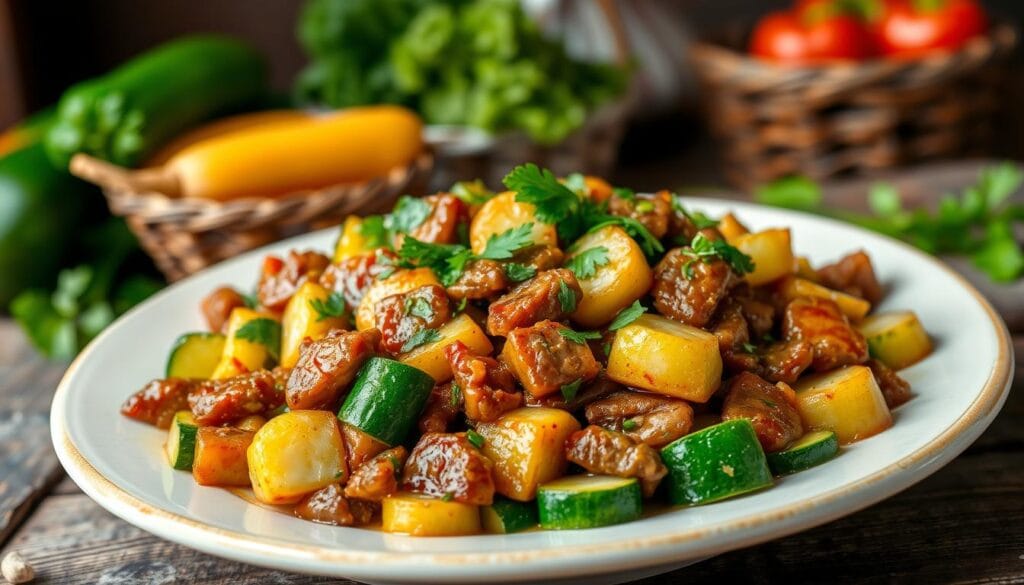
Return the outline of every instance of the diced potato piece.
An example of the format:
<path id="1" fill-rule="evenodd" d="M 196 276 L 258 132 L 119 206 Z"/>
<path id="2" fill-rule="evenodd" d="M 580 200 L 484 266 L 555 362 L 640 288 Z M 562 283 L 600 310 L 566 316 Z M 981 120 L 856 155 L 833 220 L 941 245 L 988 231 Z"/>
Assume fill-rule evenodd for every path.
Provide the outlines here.
<path id="1" fill-rule="evenodd" d="M 867 341 L 871 355 L 893 369 L 902 369 L 919 361 L 928 355 L 932 349 L 931 340 L 914 312 L 910 311 L 883 313 L 868 317 L 857 327 Z"/>
<path id="2" fill-rule="evenodd" d="M 587 328 L 595 328 L 610 322 L 618 312 L 646 294 L 653 282 L 653 274 L 639 245 L 621 227 L 609 226 L 592 233 L 586 234 L 575 243 L 567 261 L 586 250 L 604 246 L 607 250 L 608 262 L 598 268 L 592 277 L 578 280 L 584 296 L 571 316 L 572 320 Z"/>
<path id="3" fill-rule="evenodd" d="M 302 497 L 335 482 L 345 483 L 348 476 L 346 453 L 338 421 L 334 413 L 327 411 L 298 410 L 285 413 L 270 420 L 257 431 L 247 454 L 250 475 L 254 493 L 260 501 L 270 504 L 285 504 L 298 502 Z"/>
<path id="4" fill-rule="evenodd" d="M 416 268 L 408 270 L 399 270 L 386 279 L 374 282 L 367 290 L 356 311 L 356 328 L 361 331 L 370 329 L 374 327 L 374 305 L 384 298 L 393 295 L 408 292 L 426 285 L 440 285 L 440 282 L 432 270 L 428 268 Z"/>
<path id="5" fill-rule="evenodd" d="M 803 256 L 795 257 L 794 272 L 797 277 L 816 283 L 818 279 L 818 275 L 817 272 L 810 263 L 809 259 Z"/>
<path id="6" fill-rule="evenodd" d="M 314 302 L 325 303 L 331 294 L 325 287 L 313 282 L 304 282 L 289 300 L 282 317 L 282 343 L 280 364 L 285 367 L 294 367 L 298 360 L 300 347 L 306 337 L 315 341 L 321 339 L 332 329 L 349 327 L 347 317 L 343 315 L 335 317 L 323 316 L 314 307 Z"/>
<path id="7" fill-rule="evenodd" d="M 622 384 L 700 403 L 706 402 L 718 387 L 721 379 L 722 365 L 717 338 L 709 332 L 656 315 L 644 314 L 632 323 L 617 331 L 612 345 L 607 368 L 608 377 Z"/>
<path id="8" fill-rule="evenodd" d="M 793 272 L 794 262 L 789 229 L 770 229 L 758 232 L 739 235 L 731 243 L 738 249 L 752 258 L 755 265 L 754 271 L 746 275 L 747 282 L 753 286 L 757 286 L 771 282 L 789 274 Z"/>
<path id="9" fill-rule="evenodd" d="M 512 499 L 523 501 L 533 500 L 539 485 L 564 475 L 567 463 L 564 446 L 566 439 L 581 428 L 579 422 L 569 413 L 560 409 L 542 407 L 519 408 L 507 413 L 492 423 L 479 423 L 475 429 L 485 440 L 481 451 L 494 463 L 493 472 L 496 491 Z"/>
<path id="10" fill-rule="evenodd" d="M 445 348 L 456 341 L 461 341 L 474 353 L 481 355 L 489 355 L 493 350 L 493 345 L 483 329 L 471 318 L 464 313 L 459 315 L 438 329 L 440 337 L 437 341 L 422 345 L 400 356 L 399 361 L 417 368 L 429 374 L 438 383 L 443 383 L 451 379 L 453 375 L 448 361 L 444 354 Z"/>
<path id="11" fill-rule="evenodd" d="M 738 220 L 732 212 L 728 213 L 719 220 L 718 229 L 720 233 L 724 236 L 727 242 L 733 243 L 738 237 L 749 233 L 749 229 Z"/>
<path id="12" fill-rule="evenodd" d="M 474 505 L 440 499 L 407 492 L 399 492 L 382 500 L 382 528 L 385 532 L 409 534 L 415 536 L 454 536 L 478 534 L 481 530 L 479 507 Z"/>
<path id="13" fill-rule="evenodd" d="M 469 233 L 472 252 L 479 254 L 483 252 L 490 237 L 527 223 L 533 223 L 532 240 L 537 244 L 557 245 L 557 235 L 555 226 L 540 221 L 535 214 L 535 208 L 532 204 L 517 202 L 513 192 L 505 192 L 494 197 L 482 205 L 471 221 Z"/>
<path id="14" fill-rule="evenodd" d="M 361 232 L 363 223 L 363 219 L 357 216 L 348 216 L 342 224 L 341 233 L 336 244 L 332 260 L 333 263 L 339 263 L 348 258 L 362 254 L 370 250 L 367 240 Z"/>
<path id="15" fill-rule="evenodd" d="M 832 430 L 842 444 L 847 444 L 872 436 L 892 426 L 891 415 L 884 398 L 870 369 L 864 366 L 848 366 L 843 368 L 802 379 L 795 387 L 797 394 L 797 406 L 807 430 Z"/>
<path id="16" fill-rule="evenodd" d="M 801 297 L 806 297 L 826 299 L 835 302 L 841 311 L 852 321 L 860 321 L 871 310 L 871 304 L 866 300 L 838 291 L 833 290 L 826 287 L 801 278 L 791 278 L 786 280 L 781 284 L 780 291 L 785 300 L 791 300 Z"/>
<path id="17" fill-rule="evenodd" d="M 233 425 L 236 428 L 256 432 L 267 422 L 267 418 L 260 415 L 251 415 L 242 419 Z"/>
<path id="18" fill-rule="evenodd" d="M 247 459 L 247 450 L 254 438 L 254 431 L 232 428 L 210 427 L 200 427 L 197 432 L 192 470 L 195 481 L 203 486 L 250 486 L 250 480 Z"/>
<path id="19" fill-rule="evenodd" d="M 614 191 L 612 185 L 602 178 L 590 175 L 584 176 L 584 184 L 586 188 L 587 196 L 592 200 L 599 202 L 603 202 L 609 199 Z"/>
<path id="20" fill-rule="evenodd" d="M 224 379 L 264 368 L 268 363 L 271 355 L 269 349 L 261 343 L 236 337 L 238 332 L 245 324 L 257 319 L 269 319 L 277 321 L 275 317 L 246 308 L 240 307 L 232 310 L 228 322 L 225 345 L 221 359 L 211 377 L 215 379 Z"/>

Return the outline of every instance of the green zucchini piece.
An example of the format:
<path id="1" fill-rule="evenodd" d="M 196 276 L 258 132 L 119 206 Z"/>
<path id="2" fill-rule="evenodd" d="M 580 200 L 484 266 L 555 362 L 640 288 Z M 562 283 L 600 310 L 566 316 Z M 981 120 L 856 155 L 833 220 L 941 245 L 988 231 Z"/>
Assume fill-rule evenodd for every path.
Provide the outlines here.
<path id="1" fill-rule="evenodd" d="M 198 332 L 183 334 L 173 343 L 166 366 L 166 377 L 205 379 L 210 378 L 221 358 L 226 340 L 224 335 L 213 333 Z"/>
<path id="2" fill-rule="evenodd" d="M 746 419 L 736 419 L 717 424 L 680 438 L 662 449 L 661 456 L 668 469 L 668 490 L 670 501 L 676 505 L 699 505 L 713 502 L 770 486 L 773 480 L 763 451 L 750 421 Z"/>
<path id="3" fill-rule="evenodd" d="M 486 532 L 500 534 L 519 532 L 526 529 L 536 527 L 538 523 L 537 506 L 532 502 L 520 502 L 496 495 L 492 504 L 481 508 L 481 516 L 482 524 Z"/>
<path id="4" fill-rule="evenodd" d="M 181 470 L 191 470 L 193 465 L 198 427 L 190 411 L 178 411 L 173 418 L 168 433 L 168 437 L 165 447 L 169 462 L 173 468 Z"/>
<path id="5" fill-rule="evenodd" d="M 591 528 L 628 522 L 638 519 L 642 512 L 642 498 L 640 486 L 636 479 L 599 475 L 580 475 L 564 477 L 540 486 L 537 495 L 537 504 L 541 528 L 554 530 Z"/>
<path id="6" fill-rule="evenodd" d="M 434 379 L 424 371 L 391 359 L 373 357 L 368 360 L 359 371 L 351 389 L 338 414 L 339 420 L 354 426 L 391 447 L 402 443 L 416 422 L 430 395 L 434 385 Z"/>
<path id="7" fill-rule="evenodd" d="M 767 461 L 772 472 L 777 475 L 787 475 L 816 466 L 835 457 L 839 451 L 839 442 L 835 433 L 829 430 L 821 430 L 807 433 L 784 451 L 767 454 Z"/>

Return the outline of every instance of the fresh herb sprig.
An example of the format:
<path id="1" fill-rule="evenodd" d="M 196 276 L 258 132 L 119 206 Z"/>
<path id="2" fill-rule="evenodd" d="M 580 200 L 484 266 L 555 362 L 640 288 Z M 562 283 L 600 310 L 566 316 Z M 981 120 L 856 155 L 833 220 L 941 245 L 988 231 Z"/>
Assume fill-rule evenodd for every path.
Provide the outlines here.
<path id="1" fill-rule="evenodd" d="M 420 241 L 408 235 L 404 237 L 395 265 L 406 268 L 427 267 L 434 271 L 445 286 L 449 286 L 458 280 L 469 262 L 476 259 L 508 260 L 517 252 L 532 245 L 532 223 L 528 223 L 491 236 L 488 240 L 484 251 L 478 255 L 462 244 L 438 244 Z M 514 270 L 516 276 L 523 276 L 527 268 L 517 264 Z"/>
<path id="2" fill-rule="evenodd" d="M 269 318 L 261 317 L 249 321 L 244 324 L 236 331 L 235 336 L 240 339 L 263 345 L 271 357 L 276 361 L 280 358 L 281 336 L 282 331 L 280 322 Z"/>
<path id="3" fill-rule="evenodd" d="M 331 292 L 327 299 L 313 299 L 309 301 L 310 306 L 317 315 L 317 322 L 330 318 L 344 317 L 346 313 L 346 305 L 343 295 L 339 292 Z"/>
<path id="4" fill-rule="evenodd" d="M 596 273 L 598 268 L 609 263 L 608 248 L 604 246 L 597 246 L 582 251 L 576 254 L 566 262 L 565 267 L 574 273 L 578 279 L 586 280 L 593 277 Z"/>
<path id="5" fill-rule="evenodd" d="M 690 259 L 683 266 L 684 275 L 689 279 L 693 278 L 693 263 L 700 261 L 707 263 L 717 260 L 723 260 L 738 275 L 742 276 L 753 271 L 755 267 L 752 258 L 728 243 L 724 240 L 713 240 L 698 232 L 691 242 L 689 248 L 684 249 L 682 253 Z"/>

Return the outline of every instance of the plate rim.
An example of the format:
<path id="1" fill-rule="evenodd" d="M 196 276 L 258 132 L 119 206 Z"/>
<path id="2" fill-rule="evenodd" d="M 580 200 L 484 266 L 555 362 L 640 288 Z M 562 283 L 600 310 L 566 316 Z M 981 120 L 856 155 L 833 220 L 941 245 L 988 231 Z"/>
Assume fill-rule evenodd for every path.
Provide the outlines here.
<path id="1" fill-rule="evenodd" d="M 1015 367 L 1012 342 L 1008 329 L 991 304 L 965 277 L 935 258 L 899 240 L 833 219 L 794 210 L 771 208 L 743 201 L 700 197 L 691 201 L 790 213 L 860 231 L 884 239 L 953 278 L 977 302 L 991 322 L 997 338 L 997 356 L 988 377 L 963 415 L 920 449 L 855 482 L 773 510 L 732 520 L 714 528 L 692 529 L 642 536 L 614 542 L 508 552 L 450 552 L 354 551 L 256 536 L 214 526 L 145 503 L 100 474 L 79 452 L 66 428 L 65 403 L 76 371 L 114 327 L 108 328 L 72 361 L 56 389 L 51 406 L 51 439 L 59 460 L 73 480 L 97 504 L 127 522 L 167 540 L 211 554 L 251 564 L 309 574 L 414 582 L 441 578 L 469 582 L 485 572 L 490 580 L 506 581 L 534 577 L 582 576 L 667 564 L 689 558 L 703 558 L 799 532 L 855 512 L 895 494 L 926 478 L 961 453 L 985 430 L 1001 408 L 1012 384 Z M 694 551 L 680 552 L 679 546 L 703 538 L 710 543 Z M 244 262 L 248 256 L 265 253 L 263 247 L 235 257 L 232 261 Z M 559 563 L 569 558 L 587 559 L 586 565 Z M 847 501 L 847 505 L 819 511 L 838 501 Z M 430 576 L 420 572 L 425 565 L 431 568 Z M 167 294 L 173 286 L 157 294 Z"/>

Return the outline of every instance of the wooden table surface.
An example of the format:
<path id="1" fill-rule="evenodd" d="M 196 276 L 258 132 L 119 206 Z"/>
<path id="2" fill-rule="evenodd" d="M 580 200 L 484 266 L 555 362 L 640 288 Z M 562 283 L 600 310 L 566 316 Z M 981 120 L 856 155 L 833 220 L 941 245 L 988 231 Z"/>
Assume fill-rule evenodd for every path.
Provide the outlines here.
<path id="1" fill-rule="evenodd" d="M 729 553 L 678 571 L 638 582 L 647 585 L 658 583 L 716 584 L 742 580 L 747 583 L 860 583 L 865 582 L 1024 583 L 1024 372 L 1018 370 L 1013 391 L 998 418 L 973 446 L 936 474 L 900 494 L 845 518 L 796 535 Z M 36 571 L 38 584 L 265 584 L 352 583 L 348 581 L 275 572 L 214 557 L 156 538 L 120 520 L 96 505 L 65 477 L 49 444 L 48 406 L 64 365 L 43 362 L 28 346 L 22 335 L 9 320 L 0 319 L 0 556 L 15 550 L 25 555 Z M 907 184 L 909 192 L 942 190 L 963 185 L 978 169 L 964 162 L 954 172 L 926 169 L 895 178 Z M 830 197 L 853 207 L 863 191 L 859 183 L 830 190 Z M 1016 329 L 1014 341 L 1017 363 L 1024 363 L 1024 329 Z M 1024 306 L 1024 294 L 1004 293 Z"/>

